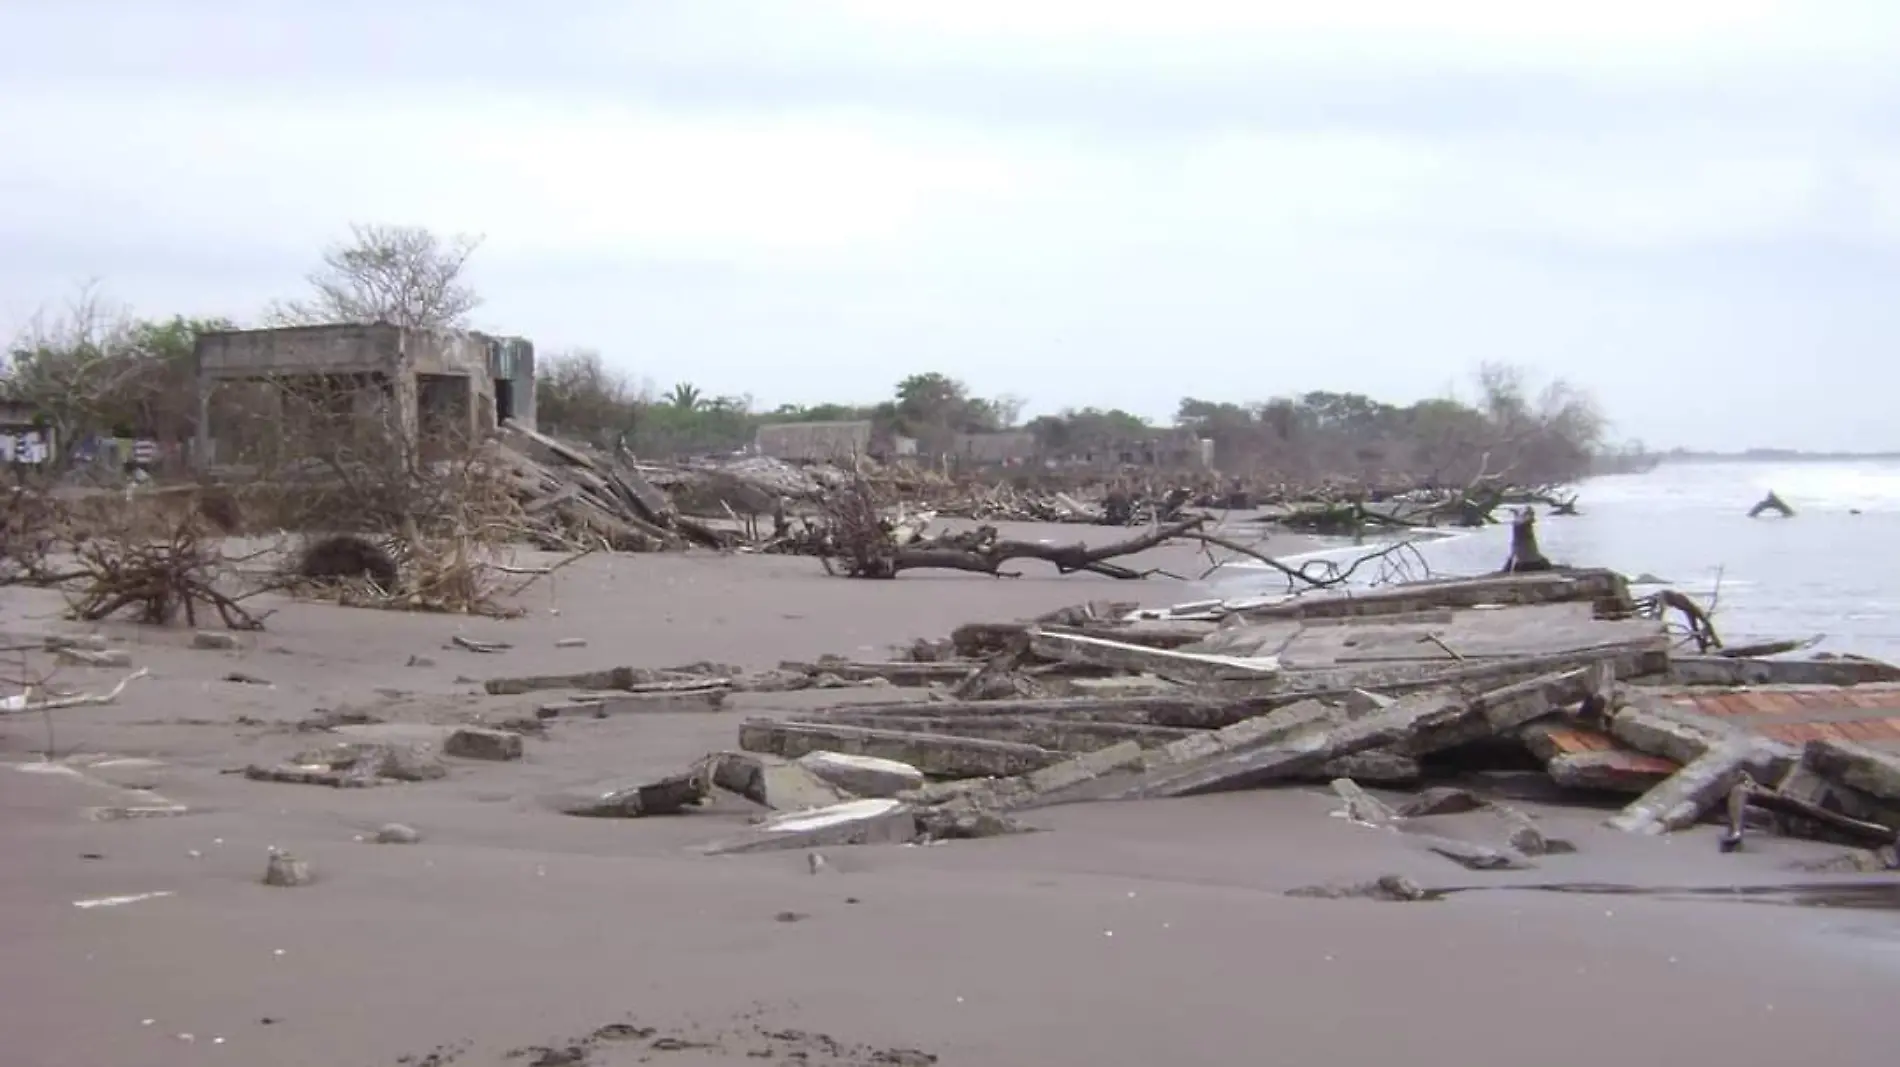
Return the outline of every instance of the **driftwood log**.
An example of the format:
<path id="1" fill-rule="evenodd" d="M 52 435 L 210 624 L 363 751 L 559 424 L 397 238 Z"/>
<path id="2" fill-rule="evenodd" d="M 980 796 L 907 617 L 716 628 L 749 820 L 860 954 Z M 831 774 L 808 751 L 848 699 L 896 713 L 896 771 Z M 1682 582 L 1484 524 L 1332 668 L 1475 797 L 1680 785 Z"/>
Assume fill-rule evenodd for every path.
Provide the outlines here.
<path id="1" fill-rule="evenodd" d="M 993 527 L 985 526 L 968 533 L 945 535 L 931 540 L 899 545 L 889 543 L 888 531 L 878 530 L 884 544 L 854 546 L 846 555 L 825 558 L 827 569 L 850 577 L 890 579 L 905 571 L 929 569 L 949 570 L 1018 578 L 1021 572 L 1005 571 L 1005 565 L 1022 560 L 1037 560 L 1051 564 L 1062 574 L 1087 572 L 1124 580 L 1141 579 L 1154 572 L 1138 570 L 1111 561 L 1159 546 L 1201 527 L 1206 520 L 1198 516 L 1154 528 L 1139 536 L 1095 547 L 1084 544 L 1057 545 L 1002 539 Z"/>
<path id="2" fill-rule="evenodd" d="M 1526 506 L 1517 512 L 1512 525 L 1510 552 L 1502 569 L 1504 573 L 1528 573 L 1550 571 L 1558 568 L 1543 553 L 1538 543 L 1535 526 L 1536 520 L 1534 511 Z"/>
<path id="3" fill-rule="evenodd" d="M 1779 497 L 1772 489 L 1765 497 L 1751 508 L 1748 513 L 1749 518 L 1756 518 L 1765 513 L 1772 512 L 1789 519 L 1795 515 L 1794 509 Z"/>

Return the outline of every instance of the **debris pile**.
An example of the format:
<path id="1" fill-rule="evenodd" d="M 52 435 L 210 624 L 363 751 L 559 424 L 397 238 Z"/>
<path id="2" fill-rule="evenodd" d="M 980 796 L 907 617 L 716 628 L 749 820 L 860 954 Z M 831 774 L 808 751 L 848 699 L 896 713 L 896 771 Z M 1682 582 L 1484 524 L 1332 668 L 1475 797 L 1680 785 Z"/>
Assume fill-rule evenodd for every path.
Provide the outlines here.
<path id="1" fill-rule="evenodd" d="M 690 544 L 724 548 L 731 540 L 703 524 L 681 515 L 670 499 L 631 463 L 594 455 L 508 421 L 504 424 L 492 449 L 492 459 L 509 480 L 529 522 L 534 540 L 546 547 L 603 546 L 620 551 L 651 551 L 683 548 Z"/>
<path id="2" fill-rule="evenodd" d="M 1853 845 L 1891 865 L 1900 815 L 1900 755 L 1872 742 L 1900 738 L 1900 668 L 1860 658 L 1769 659 L 1700 651 L 1693 635 L 1684 642 L 1611 570 L 1555 570 L 1148 610 L 1110 601 L 1080 605 L 1021 622 L 971 623 L 877 661 L 826 658 L 755 673 L 716 663 L 490 679 L 483 688 L 493 697 L 562 691 L 521 728 L 457 730 L 441 751 L 454 759 L 515 760 L 540 722 L 565 716 L 720 710 L 732 694 L 878 687 L 886 696 L 741 722 L 734 751 L 715 752 L 674 776 L 574 798 L 560 810 L 593 818 L 653 817 L 719 809 L 731 797 L 772 812 L 739 834 L 707 846 L 713 854 L 863 843 L 983 837 L 1022 830 L 1023 813 L 1066 803 L 1183 797 L 1296 783 L 1329 783 L 1345 802 L 1345 818 L 1402 831 L 1428 850 L 1474 870 L 1518 869 L 1570 846 L 1545 836 L 1534 818 L 1501 802 L 1504 793 L 1614 807 L 1605 825 L 1632 834 L 1658 835 L 1726 816 L 1725 851 L 1742 848 L 1745 833 L 1762 830 Z M 437 777 L 446 772 L 433 749 L 354 741 L 246 772 L 254 778 L 347 787 Z M 1485 819 L 1489 836 L 1473 841 L 1439 825 L 1449 814 Z M 1365 792 L 1364 785 L 1425 791 L 1393 806 Z"/>
<path id="3" fill-rule="evenodd" d="M 1767 721 L 1706 711 L 1747 685 L 1796 684 L 1819 698 L 1847 693 L 1900 714 L 1900 670 L 1868 659 L 1776 660 L 1678 653 L 1663 623 L 1640 613 L 1624 579 L 1612 572 L 1572 570 L 1408 585 L 1355 595 L 1317 595 L 1251 603 L 1205 603 L 1143 613 L 1118 604 L 1086 605 L 1021 623 L 967 624 L 942 642 L 921 642 L 896 660 L 805 665 L 841 683 L 882 681 L 897 700 L 838 705 L 786 718 L 751 718 L 739 728 L 738 748 L 770 767 L 799 767 L 812 760 L 863 760 L 913 770 L 929 783 L 891 794 L 827 779 L 830 791 L 802 792 L 798 810 L 720 851 L 888 839 L 907 818 L 912 836 L 973 836 L 1015 829 L 1015 814 L 1070 802 L 1179 797 L 1296 782 L 1413 787 L 1451 778 L 1473 782 L 1533 760 L 1545 768 L 1550 793 L 1595 803 L 1622 796 L 1607 825 L 1633 833 L 1665 833 L 1732 810 L 1730 848 L 1739 847 L 1743 828 L 1771 825 L 1783 833 L 1891 848 L 1900 819 L 1900 756 L 1850 739 L 1870 725 Z M 1544 850 L 1507 827 L 1508 849 L 1448 843 L 1434 850 L 1477 868 L 1514 866 Z M 802 810 L 835 793 L 848 794 L 838 804 Z M 722 785 L 714 772 L 696 778 L 709 791 Z M 1791 696 L 1771 706 L 1800 707 Z"/>

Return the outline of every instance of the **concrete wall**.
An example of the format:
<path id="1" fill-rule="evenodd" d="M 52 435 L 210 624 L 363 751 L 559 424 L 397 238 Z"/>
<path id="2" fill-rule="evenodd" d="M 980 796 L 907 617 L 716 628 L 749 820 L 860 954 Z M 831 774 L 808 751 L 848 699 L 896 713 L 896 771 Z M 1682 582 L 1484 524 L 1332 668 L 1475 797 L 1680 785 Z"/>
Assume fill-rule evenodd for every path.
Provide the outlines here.
<path id="1" fill-rule="evenodd" d="M 1001 464 L 1013 461 L 1027 461 L 1035 459 L 1040 453 L 1034 433 L 1019 431 L 994 433 L 959 433 L 953 438 L 950 454 L 953 459 L 966 463 L 981 464 Z"/>
<path id="2" fill-rule="evenodd" d="M 320 326 L 202 333 L 195 343 L 199 374 L 211 378 L 261 377 L 288 374 L 353 373 L 394 373 L 402 357 L 404 332 L 393 326 L 326 325 Z"/>
<path id="3" fill-rule="evenodd" d="M 780 459 L 815 461 L 848 459 L 855 455 L 865 455 L 871 451 L 873 426 L 869 421 L 769 424 L 759 427 L 756 439 L 757 448 L 762 454 Z"/>
<path id="4" fill-rule="evenodd" d="M 440 375 L 447 374 L 488 377 L 490 343 L 488 338 L 478 334 L 456 331 L 400 330 L 399 334 L 403 361 L 415 373 Z"/>
<path id="5" fill-rule="evenodd" d="M 220 381 L 320 375 L 382 375 L 387 382 L 386 391 L 368 388 L 358 401 L 370 405 L 393 401 L 400 426 L 412 442 L 421 421 L 418 404 L 426 402 L 456 411 L 474 436 L 489 432 L 496 423 L 495 371 L 510 374 L 516 420 L 532 429 L 535 413 L 533 348 L 521 338 L 493 338 L 469 331 L 404 329 L 392 325 L 327 325 L 210 333 L 199 336 L 196 347 L 201 426 L 196 451 L 197 462 L 211 463 L 216 449 L 210 411 L 210 390 Z M 425 402 L 418 375 L 432 379 Z M 461 379 L 461 387 L 438 380 L 444 376 Z"/>

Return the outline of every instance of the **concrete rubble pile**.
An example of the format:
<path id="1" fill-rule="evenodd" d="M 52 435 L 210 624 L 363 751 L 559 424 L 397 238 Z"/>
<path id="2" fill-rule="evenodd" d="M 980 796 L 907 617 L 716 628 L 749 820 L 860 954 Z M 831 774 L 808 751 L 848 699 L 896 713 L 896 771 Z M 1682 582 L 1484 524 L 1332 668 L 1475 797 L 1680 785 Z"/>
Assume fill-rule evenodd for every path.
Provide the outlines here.
<path id="1" fill-rule="evenodd" d="M 725 541 L 717 532 L 680 514 L 673 502 L 632 464 L 590 453 L 507 421 L 491 446 L 490 458 L 504 474 L 535 528 L 536 540 L 548 547 L 603 546 L 622 551 L 676 550 L 697 544 L 720 548 Z"/>
<path id="2" fill-rule="evenodd" d="M 1016 829 L 1023 812 L 1065 803 L 1178 797 L 1295 783 L 1416 788 L 1447 781 L 1524 788 L 1513 767 L 1542 764 L 1542 798 L 1623 805 L 1607 825 L 1635 834 L 1664 834 L 1727 812 L 1729 849 L 1752 827 L 1891 851 L 1900 822 L 1900 754 L 1833 735 L 1795 744 L 1683 703 L 1761 687 L 1892 695 L 1900 715 L 1900 669 L 1861 659 L 1774 660 L 1679 654 L 1662 622 L 1637 615 L 1625 579 L 1610 571 L 1569 571 L 1404 585 L 1369 593 L 1246 603 L 1204 603 L 1145 613 L 1120 604 L 1089 604 L 1021 623 L 965 625 L 944 642 L 921 642 L 892 661 L 785 665 L 844 684 L 882 682 L 894 688 L 891 701 L 839 704 L 787 718 L 751 718 L 739 728 L 740 757 L 759 767 L 798 767 L 811 760 L 863 760 L 916 773 L 925 784 L 896 792 L 832 783 L 812 801 L 838 799 L 838 804 L 794 811 L 720 850 L 988 835 Z M 1468 866 L 1508 865 L 1509 857 L 1464 855 Z M 695 781 L 715 790 L 721 777 L 701 772 Z"/>

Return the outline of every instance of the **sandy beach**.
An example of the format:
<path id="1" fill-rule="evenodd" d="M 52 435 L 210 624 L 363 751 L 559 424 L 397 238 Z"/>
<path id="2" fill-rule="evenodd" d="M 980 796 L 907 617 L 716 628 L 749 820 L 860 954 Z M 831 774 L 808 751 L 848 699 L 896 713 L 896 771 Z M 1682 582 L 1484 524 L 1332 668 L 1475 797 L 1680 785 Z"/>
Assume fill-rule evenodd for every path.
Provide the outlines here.
<path id="1" fill-rule="evenodd" d="M 708 858 L 694 848 L 743 827 L 752 811 L 739 803 L 685 816 L 631 820 L 571 818 L 551 806 L 559 796 L 672 774 L 707 752 L 731 748 L 746 715 L 851 698 L 837 693 L 739 694 L 717 712 L 561 718 L 514 763 L 453 760 L 446 780 L 354 790 L 253 781 L 231 772 L 325 740 L 296 726 L 321 710 L 363 712 L 386 724 L 496 723 L 532 713 L 548 696 L 483 696 L 484 677 L 710 661 L 757 667 L 830 653 L 864 658 L 972 620 L 1009 620 L 1099 597 L 1163 604 L 1206 594 L 1193 583 L 1058 577 L 1034 564 L 1020 580 L 915 573 L 887 583 L 828 579 L 811 559 L 684 554 L 585 558 L 522 596 L 527 617 L 506 621 L 406 614 L 285 601 L 236 651 L 193 649 L 190 631 L 114 624 L 92 629 L 148 670 L 113 705 L 53 712 L 53 763 L 39 715 L 0 718 L 0 926 L 10 978 L 0 999 L 6 1063 L 32 1067 L 246 1063 L 271 1065 L 762 1063 L 1003 1065 L 1319 1063 L 1621 1065 L 1820 1061 L 1839 1066 L 1892 1062 L 1889 999 L 1900 983 L 1900 927 L 1891 911 L 1509 890 L 1512 885 L 1594 882 L 1661 888 L 1879 879 L 1791 874 L 1785 864 L 1831 850 L 1772 838 L 1720 857 L 1708 828 L 1642 840 L 1612 833 L 1587 809 L 1542 811 L 1547 831 L 1578 845 L 1525 873 L 1471 873 L 1382 832 L 1331 816 L 1339 801 L 1320 787 L 1049 809 L 1028 820 L 1040 832 L 939 845 L 830 848 L 816 874 L 804 851 Z M 1291 898 L 1287 889 L 1391 873 L 1437 888 L 1486 887 L 1416 903 Z M 20 642 L 78 631 L 53 593 L 9 588 L 0 602 L 0 628 Z M 316 880 L 293 889 L 259 883 L 271 847 L 308 860 Z M 94 822 L 87 809 L 156 802 L 188 807 L 176 816 Z M 60 686 L 108 689 L 126 670 L 63 667 Z M 1207 561 L 1171 548 L 1146 563 L 1192 577 Z M 417 844 L 373 843 L 389 822 L 416 828 Z M 449 644 L 456 635 L 513 646 L 485 656 Z"/>

